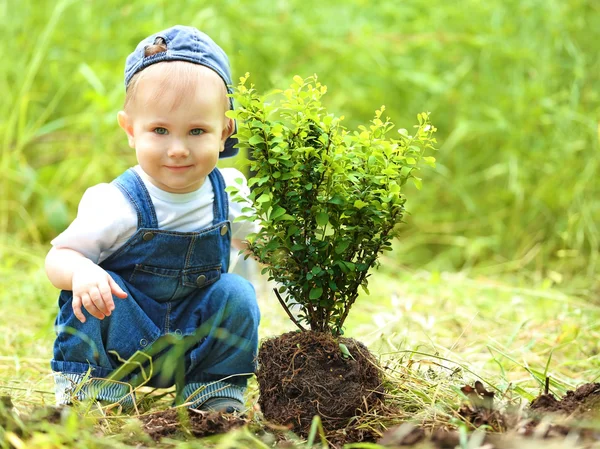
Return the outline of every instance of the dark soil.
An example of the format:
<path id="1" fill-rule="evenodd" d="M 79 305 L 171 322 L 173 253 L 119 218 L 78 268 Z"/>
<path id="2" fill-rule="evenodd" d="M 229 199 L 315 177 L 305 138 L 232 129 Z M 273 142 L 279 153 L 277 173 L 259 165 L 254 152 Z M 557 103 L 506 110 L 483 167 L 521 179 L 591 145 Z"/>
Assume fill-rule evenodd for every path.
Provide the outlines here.
<path id="1" fill-rule="evenodd" d="M 545 394 L 540 396 L 533 401 L 529 408 L 537 413 L 559 413 L 569 415 L 574 414 L 579 418 L 588 419 L 600 419 L 600 383 L 588 383 L 579 387 L 574 391 L 569 391 L 562 399 L 558 400 L 551 394 Z"/>
<path id="2" fill-rule="evenodd" d="M 218 412 L 208 412 L 193 410 L 188 410 L 169 409 L 157 412 L 141 416 L 142 426 L 145 432 L 152 438 L 157 441 L 164 437 L 171 436 L 178 434 L 188 434 L 198 438 L 218 434 L 225 433 L 231 430 L 245 425 L 249 422 L 242 417 L 235 415 L 222 414 Z"/>
<path id="3" fill-rule="evenodd" d="M 334 339 L 330 334 L 310 332 L 290 332 L 263 342 L 259 353 L 257 378 L 260 391 L 259 404 L 266 419 L 277 424 L 289 426 L 297 434 L 305 436 L 309 433 L 313 417 L 319 415 L 331 443 L 335 446 L 344 442 L 373 441 L 374 435 L 367 430 L 361 430 L 349 425 L 350 420 L 368 411 L 382 407 L 383 390 L 381 372 L 377 361 L 362 343 L 348 338 Z M 351 356 L 344 355 L 339 344 L 345 345 Z"/>
<path id="4" fill-rule="evenodd" d="M 530 404 L 530 413 L 531 421 L 525 426 L 524 433 L 528 435 L 538 432 L 537 427 L 544 417 L 549 414 L 556 415 L 563 418 L 561 422 L 557 424 L 552 423 L 544 429 L 544 436 L 560 436 L 567 435 L 575 430 L 584 440 L 600 441 L 600 432 L 596 429 L 590 428 L 590 423 L 600 423 L 600 383 L 588 383 L 579 387 L 574 391 L 570 391 L 558 401 L 552 394 L 542 394 Z"/>
<path id="5" fill-rule="evenodd" d="M 543 394 L 534 400 L 523 416 L 498 410 L 493 401 L 495 392 L 487 391 L 479 381 L 473 386 L 465 386 L 460 389 L 467 396 L 468 402 L 462 405 L 458 412 L 464 421 L 475 427 L 485 426 L 487 432 L 482 441 L 486 448 L 503 449 L 532 448 L 543 447 L 543 440 L 563 437 L 576 433 L 579 437 L 578 443 L 585 445 L 580 447 L 597 447 L 600 437 L 598 430 L 590 428 L 590 423 L 598 423 L 600 419 L 600 384 L 594 383 L 584 384 L 574 391 L 570 391 L 559 401 L 551 394 Z M 458 447 L 460 443 L 459 433 L 453 430 L 437 429 L 431 432 L 426 432 L 420 427 L 407 423 L 389 429 L 377 443 L 387 447 L 422 447 L 442 449 Z M 557 416 L 559 423 L 546 422 L 543 428 L 539 427 L 543 417 L 550 415 Z M 571 422 L 568 418 L 575 418 Z"/>

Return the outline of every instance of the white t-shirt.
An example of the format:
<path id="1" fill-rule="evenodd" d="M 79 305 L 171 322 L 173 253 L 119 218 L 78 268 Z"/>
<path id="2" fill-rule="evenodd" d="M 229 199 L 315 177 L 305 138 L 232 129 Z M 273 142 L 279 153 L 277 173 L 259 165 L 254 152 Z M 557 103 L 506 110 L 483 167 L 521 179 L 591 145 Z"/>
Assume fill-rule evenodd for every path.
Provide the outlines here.
<path id="1" fill-rule="evenodd" d="M 137 230 L 137 214 L 133 206 L 114 184 L 102 183 L 87 189 L 79 204 L 77 216 L 67 229 L 50 242 L 55 248 L 69 248 L 79 252 L 97 264 L 102 262 L 124 244 Z M 156 212 L 158 228 L 162 230 L 188 232 L 197 230 L 210 226 L 213 220 L 213 203 L 214 195 L 212 184 L 208 178 L 198 190 L 182 194 L 169 193 L 153 185 L 139 165 L 133 168 L 140 176 L 149 193 Z M 241 210 L 251 204 L 232 201 L 229 193 L 229 220 L 231 221 L 232 239 L 243 239 L 250 233 L 257 232 L 257 223 L 244 221 L 235 223 L 234 219 L 242 214 Z M 245 176 L 239 171 L 233 168 L 220 169 L 223 176 L 226 186 L 235 186 L 246 199 L 250 193 Z"/>

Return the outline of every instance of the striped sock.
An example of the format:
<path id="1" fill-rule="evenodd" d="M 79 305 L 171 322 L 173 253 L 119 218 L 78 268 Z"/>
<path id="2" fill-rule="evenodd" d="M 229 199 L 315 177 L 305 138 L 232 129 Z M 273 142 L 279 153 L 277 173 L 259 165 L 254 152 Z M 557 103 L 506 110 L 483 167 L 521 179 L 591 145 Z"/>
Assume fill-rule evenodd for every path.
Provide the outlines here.
<path id="1" fill-rule="evenodd" d="M 71 404 L 73 400 L 81 401 L 87 399 L 92 399 L 101 400 L 114 403 L 119 403 L 126 409 L 133 408 L 135 399 L 135 395 L 128 384 L 97 378 L 91 378 L 82 373 L 66 373 L 54 372 L 56 405 L 63 405 Z"/>
<path id="2" fill-rule="evenodd" d="M 187 407 L 192 408 L 197 408 L 208 399 L 217 397 L 222 398 L 228 398 L 236 400 L 243 404 L 246 388 L 221 381 L 208 382 L 210 383 L 196 382 L 186 384 L 183 390 L 183 400 L 187 403 L 192 403 Z"/>

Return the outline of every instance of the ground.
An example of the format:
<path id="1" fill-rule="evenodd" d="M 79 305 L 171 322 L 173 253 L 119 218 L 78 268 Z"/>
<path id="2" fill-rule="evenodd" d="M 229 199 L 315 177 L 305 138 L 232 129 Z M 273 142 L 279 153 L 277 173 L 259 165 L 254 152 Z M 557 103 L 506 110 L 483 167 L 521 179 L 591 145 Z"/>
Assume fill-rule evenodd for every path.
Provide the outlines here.
<path id="1" fill-rule="evenodd" d="M 494 279 L 448 273 L 414 272 L 396 267 L 377 271 L 371 279 L 369 296 L 362 294 L 351 313 L 345 335 L 361 341 L 376 355 L 392 383 L 386 400 L 395 413 L 389 416 L 365 414 L 355 425 L 390 438 L 404 422 L 403 432 L 422 427 L 428 434 L 433 428 L 457 430 L 450 437 L 463 442 L 471 438 L 473 448 L 479 437 L 460 410 L 468 400 L 462 388 L 479 380 L 486 390 L 495 392 L 495 400 L 501 410 L 518 410 L 521 417 L 532 400 L 544 392 L 547 377 L 549 392 L 559 398 L 586 382 L 595 382 L 599 376 L 600 308 L 596 304 L 562 294 L 560 289 L 541 279 Z M 62 442 L 63 447 L 171 447 L 175 448 L 194 447 L 198 424 L 214 428 L 237 427 L 227 434 L 210 440 L 215 447 L 268 447 L 281 440 L 290 447 L 301 447 L 318 442 L 327 433 L 317 421 L 304 443 L 288 431 L 265 422 L 258 410 L 257 382 L 251 382 L 248 398 L 249 411 L 243 422 L 225 423 L 215 418 L 191 417 L 168 439 L 158 443 L 141 428 L 141 422 L 152 423 L 151 413 L 161 411 L 172 398 L 171 391 L 149 391 L 139 410 L 143 420 L 124 419 L 117 412 L 92 407 L 74 414 L 72 410 L 48 412 L 54 419 L 28 420 L 32 412 L 53 403 L 52 384 L 48 363 L 51 356 L 52 326 L 56 293 L 45 278 L 40 257 L 31 253 L 31 264 L 28 270 L 0 270 L 8 288 L 0 293 L 0 395 L 9 396 L 20 421 L 3 427 L 11 431 L 3 436 L 15 447 L 44 448 L 43 441 Z M 269 288 L 259 288 L 263 316 L 260 331 L 263 338 L 294 330 L 294 326 L 278 305 Z M 560 447 L 590 447 L 573 438 L 566 444 L 562 438 Z M 384 260 L 383 267 L 393 266 Z"/>

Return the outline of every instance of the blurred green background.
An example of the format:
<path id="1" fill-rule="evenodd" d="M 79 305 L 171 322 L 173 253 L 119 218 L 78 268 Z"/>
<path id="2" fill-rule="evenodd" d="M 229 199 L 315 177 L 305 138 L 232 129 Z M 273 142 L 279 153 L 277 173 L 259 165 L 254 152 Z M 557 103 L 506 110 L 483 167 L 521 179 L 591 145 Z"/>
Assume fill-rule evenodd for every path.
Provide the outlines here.
<path id="1" fill-rule="evenodd" d="M 411 128 L 420 111 L 429 111 L 438 131 L 438 166 L 423 173 L 423 191 L 407 190 L 407 223 L 392 258 L 400 265 L 437 271 L 466 271 L 480 276 L 517 275 L 526 281 L 562 287 L 572 293 L 593 298 L 600 292 L 598 248 L 600 244 L 599 120 L 600 104 L 600 2 L 593 0 L 469 0 L 458 2 L 411 0 L 394 1 L 328 0 L 116 1 L 0 0 L 2 40 L 0 47 L 0 271 L 5 274 L 39 266 L 50 239 L 64 229 L 74 217 L 79 199 L 88 186 L 113 179 L 136 160 L 115 120 L 124 98 L 122 70 L 126 56 L 143 37 L 177 23 L 195 26 L 209 34 L 229 54 L 235 79 L 247 72 L 260 91 L 287 87 L 294 75 L 306 76 L 316 73 L 329 91 L 324 101 L 331 111 L 345 116 L 347 127 L 367 122 L 382 104 L 397 127 Z M 243 169 L 243 157 L 231 162 Z"/>

